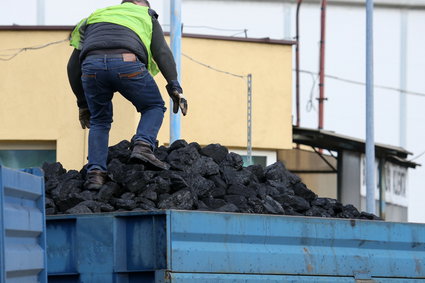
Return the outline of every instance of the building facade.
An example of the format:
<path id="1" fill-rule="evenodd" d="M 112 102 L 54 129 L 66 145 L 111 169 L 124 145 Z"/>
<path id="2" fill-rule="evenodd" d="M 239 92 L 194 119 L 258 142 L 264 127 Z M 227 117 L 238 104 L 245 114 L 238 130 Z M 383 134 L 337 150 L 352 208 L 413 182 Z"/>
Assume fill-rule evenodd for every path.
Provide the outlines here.
<path id="1" fill-rule="evenodd" d="M 181 118 L 181 138 L 189 142 L 197 142 L 201 145 L 217 143 L 246 154 L 247 142 L 247 75 L 252 74 L 252 145 L 256 153 L 266 157 L 266 164 L 276 159 L 277 150 L 292 148 L 291 102 L 292 72 L 292 42 L 288 41 L 245 39 L 205 36 L 184 35 L 182 42 L 182 85 L 189 104 L 188 115 Z M 60 161 L 66 169 L 81 169 L 87 161 L 87 142 L 88 130 L 81 129 L 78 119 L 78 110 L 75 98 L 67 81 L 66 66 L 72 49 L 66 40 L 72 27 L 36 27 L 1 27 L 0 38 L 4 44 L 3 49 L 8 55 L 0 63 L 0 111 L 1 115 L 0 134 L 0 157 L 6 165 L 17 167 L 36 166 L 40 160 Z M 114 99 L 114 117 L 110 137 L 110 146 L 123 140 L 130 140 L 134 133 L 140 117 L 132 105 L 116 92 Z M 169 145 L 169 111 L 167 110 L 161 131 L 158 137 L 159 145 Z M 159 73 L 155 78 L 158 84 L 169 109 L 169 99 L 165 89 L 165 81 Z M 22 155 L 28 156 L 28 161 L 23 160 Z"/>

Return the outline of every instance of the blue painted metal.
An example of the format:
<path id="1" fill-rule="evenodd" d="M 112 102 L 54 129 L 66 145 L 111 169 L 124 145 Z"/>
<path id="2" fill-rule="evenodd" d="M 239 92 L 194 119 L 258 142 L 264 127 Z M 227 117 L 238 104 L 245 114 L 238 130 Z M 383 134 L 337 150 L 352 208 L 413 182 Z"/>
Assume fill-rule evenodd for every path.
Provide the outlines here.
<path id="1" fill-rule="evenodd" d="M 88 215 L 52 216 L 47 219 L 47 244 L 49 282 L 184 282 L 188 278 L 196 278 L 195 282 L 283 282 L 349 282 L 372 279 L 376 282 L 411 282 L 425 280 L 425 225 L 417 224 L 301 217 L 183 211 L 143 212 Z"/>
<path id="2" fill-rule="evenodd" d="M 42 170 L 36 168 L 23 170 L 21 171 L 0 166 L 0 210 L 1 214 L 0 221 L 1 230 L 0 243 L 0 263 L 1 267 L 0 274 L 0 282 L 47 282 L 46 240 L 45 236 L 44 189 L 44 179 Z"/>
<path id="3" fill-rule="evenodd" d="M 414 280 L 416 279 L 405 279 L 377 278 L 373 278 L 373 280 L 356 280 L 351 277 L 340 277 L 318 276 L 309 276 L 265 275 L 243 274 L 218 274 L 196 273 L 174 273 L 168 272 L 162 281 L 157 281 L 157 283 L 188 283 L 186 282 L 195 283 L 226 283 L 230 282 L 235 283 L 259 283 L 263 282 L 272 283 L 332 283 L 332 282 L 339 283 L 386 283 L 423 282 L 423 279 Z"/>
<path id="4" fill-rule="evenodd" d="M 169 259 L 170 269 L 175 272 L 235 273 L 266 274 L 304 274 L 302 275 L 377 277 L 425 278 L 425 225 L 415 224 L 299 217 L 234 214 L 223 214 L 172 212 L 170 221 L 172 225 L 172 255 Z M 190 254 L 191 265 L 180 259 Z"/>
<path id="5" fill-rule="evenodd" d="M 181 11 L 181 0 L 171 0 L 171 6 L 170 13 L 171 11 L 170 39 L 171 47 L 176 65 L 177 72 L 178 76 L 178 80 L 181 84 L 181 40 L 182 34 Z M 181 133 L 181 110 L 175 115 L 172 110 L 170 110 L 170 139 L 170 144 L 176 140 L 180 139 Z M 170 108 L 172 109 L 173 102 L 170 98 Z"/>

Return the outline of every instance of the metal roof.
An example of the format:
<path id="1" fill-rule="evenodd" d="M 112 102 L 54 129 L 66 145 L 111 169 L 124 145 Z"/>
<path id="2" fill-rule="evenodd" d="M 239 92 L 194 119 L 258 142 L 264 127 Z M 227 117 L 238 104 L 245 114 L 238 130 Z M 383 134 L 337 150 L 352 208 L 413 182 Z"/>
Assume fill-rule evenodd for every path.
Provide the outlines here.
<path id="1" fill-rule="evenodd" d="M 336 132 L 331 131 L 298 127 L 294 126 L 293 129 L 293 142 L 299 144 L 307 145 L 318 148 L 327 149 L 333 151 L 337 151 L 345 150 L 362 153 L 365 153 L 365 141 L 361 139 L 351 137 L 335 133 Z M 409 156 L 413 154 L 401 147 L 377 143 L 375 143 L 375 155 L 379 158 L 383 158 L 406 167 L 414 168 L 421 165 L 405 159 Z"/>

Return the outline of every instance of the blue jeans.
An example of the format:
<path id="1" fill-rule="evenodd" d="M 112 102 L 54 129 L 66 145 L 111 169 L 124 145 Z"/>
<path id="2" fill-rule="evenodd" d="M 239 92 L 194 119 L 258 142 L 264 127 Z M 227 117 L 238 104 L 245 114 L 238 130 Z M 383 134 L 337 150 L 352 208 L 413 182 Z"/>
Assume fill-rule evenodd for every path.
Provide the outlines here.
<path id="1" fill-rule="evenodd" d="M 82 81 L 85 95 L 91 115 L 90 120 L 89 140 L 88 149 L 88 171 L 98 169 L 103 171 L 107 171 L 107 164 L 109 133 L 111 127 L 113 112 L 112 100 L 114 92 L 119 92 L 136 107 L 137 111 L 141 113 L 141 117 L 133 140 L 142 140 L 150 144 L 154 148 L 159 130 L 161 126 L 166 109 L 164 103 L 157 85 L 153 78 L 147 70 L 144 64 L 138 60 L 129 62 L 125 61 L 121 58 L 93 58 L 87 57 L 82 64 Z"/>

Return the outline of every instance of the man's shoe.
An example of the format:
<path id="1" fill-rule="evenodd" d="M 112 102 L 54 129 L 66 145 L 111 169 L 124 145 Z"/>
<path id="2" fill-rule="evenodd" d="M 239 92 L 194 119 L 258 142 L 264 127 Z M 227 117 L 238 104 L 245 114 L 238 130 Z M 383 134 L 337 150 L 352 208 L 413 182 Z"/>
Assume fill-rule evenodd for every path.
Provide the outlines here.
<path id="1" fill-rule="evenodd" d="M 168 170 L 169 169 L 169 165 L 168 164 L 161 161 L 155 156 L 150 145 L 146 142 L 142 141 L 136 141 L 135 140 L 133 149 L 130 157 L 130 161 L 133 162 L 141 161 L 145 163 L 147 163 L 158 169 L 164 170 Z"/>
<path id="2" fill-rule="evenodd" d="M 99 170 L 94 170 L 87 172 L 87 178 L 86 182 L 84 184 L 85 188 L 89 189 L 90 190 L 97 190 L 101 188 L 106 181 L 107 176 L 107 172 Z"/>

